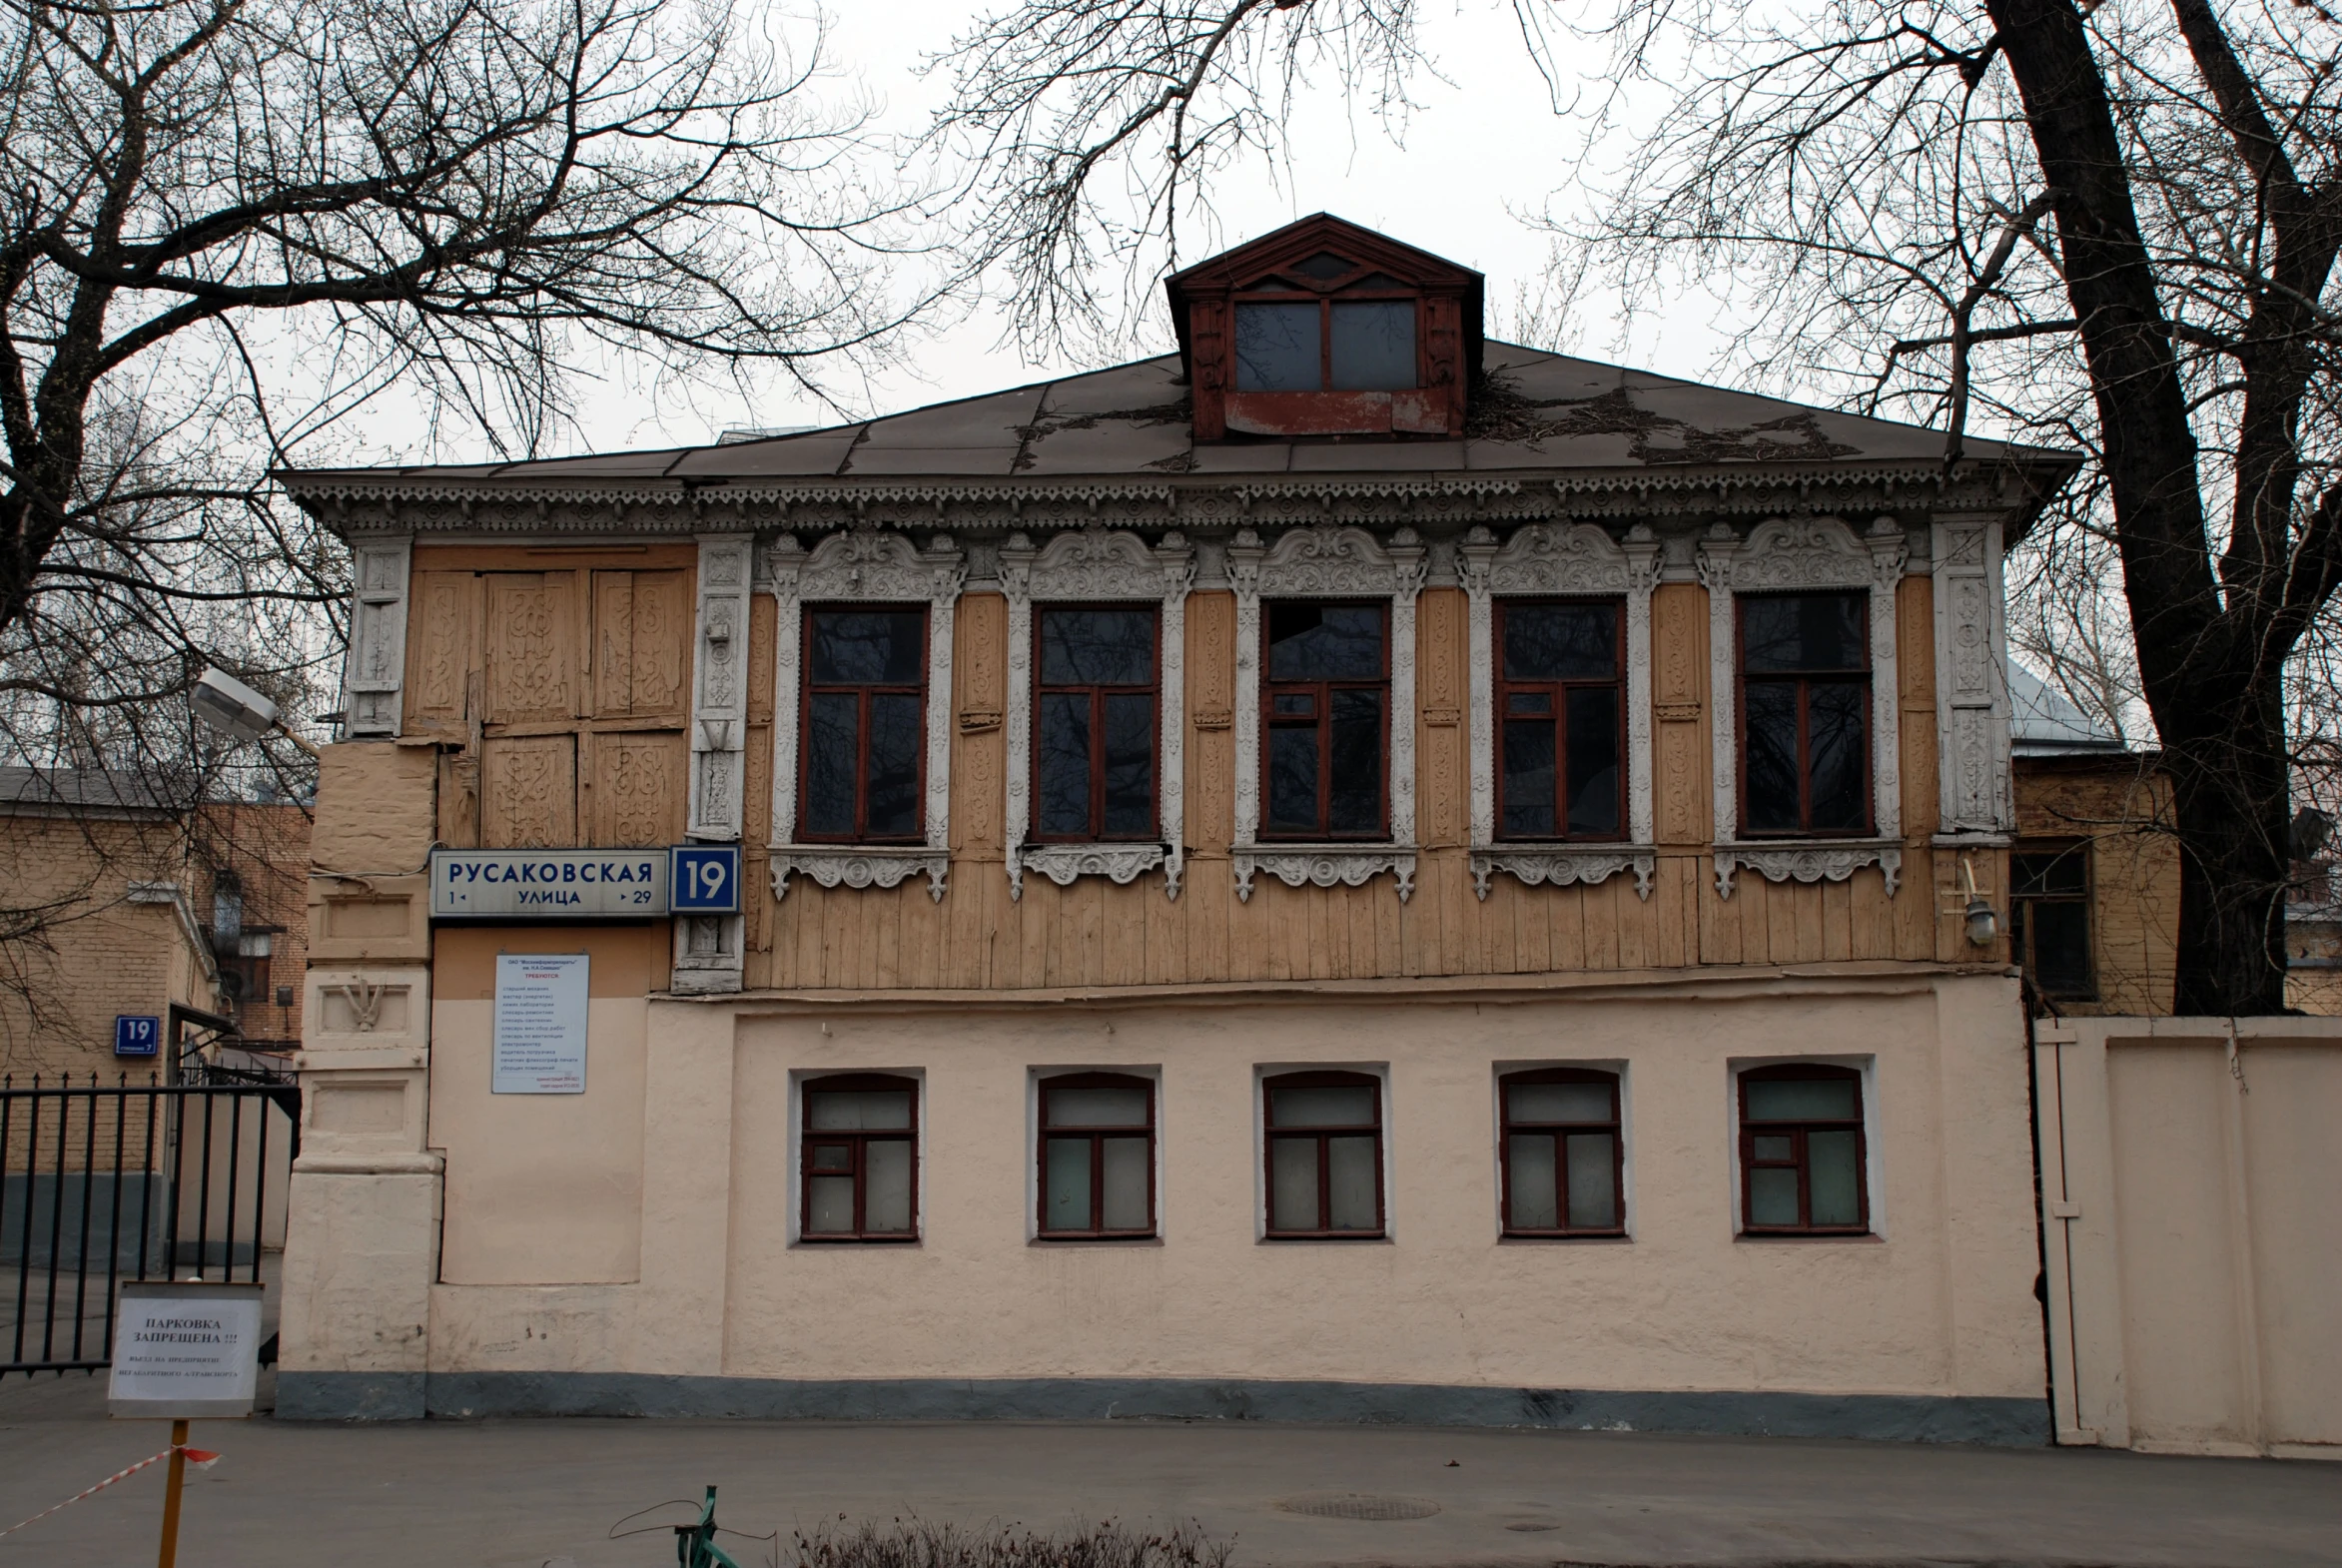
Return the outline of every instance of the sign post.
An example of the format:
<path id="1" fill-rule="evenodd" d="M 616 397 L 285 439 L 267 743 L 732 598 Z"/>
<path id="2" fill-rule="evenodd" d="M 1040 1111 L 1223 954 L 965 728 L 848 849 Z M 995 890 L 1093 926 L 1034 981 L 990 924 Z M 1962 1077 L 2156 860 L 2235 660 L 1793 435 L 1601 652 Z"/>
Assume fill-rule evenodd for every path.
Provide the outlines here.
<path id="1" fill-rule="evenodd" d="M 109 1393 L 109 1412 L 117 1417 L 170 1419 L 173 1423 L 158 1568 L 174 1568 L 191 1418 L 249 1417 L 256 1397 L 263 1287 L 259 1282 L 129 1281 L 121 1285 Z"/>

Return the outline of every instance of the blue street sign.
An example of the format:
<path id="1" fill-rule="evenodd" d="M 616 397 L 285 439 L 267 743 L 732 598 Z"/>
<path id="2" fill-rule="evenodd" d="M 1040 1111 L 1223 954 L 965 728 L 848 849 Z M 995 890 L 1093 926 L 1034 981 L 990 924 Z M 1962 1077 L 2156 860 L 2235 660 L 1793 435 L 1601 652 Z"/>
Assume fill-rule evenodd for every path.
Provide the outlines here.
<path id="1" fill-rule="evenodd" d="M 740 851 L 738 845 L 682 845 L 671 848 L 670 886 L 673 910 L 677 913 L 712 914 L 732 914 L 740 911 Z"/>
<path id="2" fill-rule="evenodd" d="M 115 1021 L 114 1054 L 119 1057 L 156 1057 L 159 1053 L 162 1034 L 161 1020 L 153 1016 L 119 1015 Z"/>

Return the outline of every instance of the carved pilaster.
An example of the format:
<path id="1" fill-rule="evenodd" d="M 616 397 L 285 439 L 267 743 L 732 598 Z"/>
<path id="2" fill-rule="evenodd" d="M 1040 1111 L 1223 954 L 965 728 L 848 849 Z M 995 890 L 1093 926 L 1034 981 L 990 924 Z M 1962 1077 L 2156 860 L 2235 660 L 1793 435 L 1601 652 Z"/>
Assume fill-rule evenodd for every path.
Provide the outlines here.
<path id="1" fill-rule="evenodd" d="M 1998 835 L 2013 831 L 2009 753 L 2010 712 L 2005 669 L 2000 546 L 2001 518 L 1998 512 L 1938 513 L 1933 530 L 1934 617 L 1940 768 L 1940 832 L 1952 835 Z"/>
<path id="2" fill-rule="evenodd" d="M 695 839 L 738 841 L 742 830 L 752 538 L 746 534 L 698 535 L 698 580 L 694 672 L 691 797 L 687 833 Z"/>
<path id="3" fill-rule="evenodd" d="M 349 736 L 396 736 L 400 731 L 411 538 L 403 536 L 392 538 L 366 538 L 354 543 L 350 638 L 345 670 L 344 708 Z"/>

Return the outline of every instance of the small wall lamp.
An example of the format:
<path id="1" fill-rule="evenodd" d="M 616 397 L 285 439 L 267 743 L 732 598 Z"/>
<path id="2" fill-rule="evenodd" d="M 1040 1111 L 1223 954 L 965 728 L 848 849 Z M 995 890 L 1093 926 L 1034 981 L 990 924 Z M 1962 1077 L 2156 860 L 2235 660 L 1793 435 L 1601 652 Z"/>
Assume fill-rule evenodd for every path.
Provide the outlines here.
<path id="1" fill-rule="evenodd" d="M 1999 935 L 1999 921 L 1996 911 L 1979 893 L 1975 881 L 1971 856 L 1962 855 L 1960 862 L 1963 882 L 1967 898 L 1963 914 L 1966 940 L 1972 945 L 1983 948 L 1991 945 Z"/>

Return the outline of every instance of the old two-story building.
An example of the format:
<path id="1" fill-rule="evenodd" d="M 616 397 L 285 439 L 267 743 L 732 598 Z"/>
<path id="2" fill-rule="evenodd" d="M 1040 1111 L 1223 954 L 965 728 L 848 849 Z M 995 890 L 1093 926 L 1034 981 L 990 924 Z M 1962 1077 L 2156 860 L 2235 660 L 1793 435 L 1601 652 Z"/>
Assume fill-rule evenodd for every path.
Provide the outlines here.
<path id="1" fill-rule="evenodd" d="M 2012 802 L 1999 563 L 2075 459 L 1978 440 L 1948 470 L 1941 434 L 1485 341 L 1476 273 L 1321 216 L 1172 277 L 1177 353 L 849 425 L 745 442 L 547 461 L 289 473 L 287 487 L 349 542 L 356 563 L 346 742 L 328 750 L 317 811 L 302 1143 L 287 1264 L 281 1413 L 332 1416 L 552 1411 L 769 1415 L 1177 1416 L 1443 1421 L 2043 1441 L 2047 1428 L 2024 1029 L 2006 931 Z"/>

